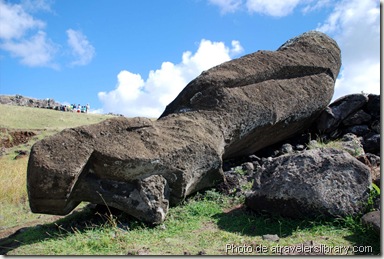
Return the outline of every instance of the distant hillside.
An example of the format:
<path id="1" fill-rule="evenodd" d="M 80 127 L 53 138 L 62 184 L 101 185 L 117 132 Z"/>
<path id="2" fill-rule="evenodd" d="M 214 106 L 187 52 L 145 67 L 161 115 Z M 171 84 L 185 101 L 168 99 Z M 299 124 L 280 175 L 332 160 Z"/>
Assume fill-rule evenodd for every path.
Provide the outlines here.
<path id="1" fill-rule="evenodd" d="M 3 155 L 8 154 L 13 157 L 15 156 L 14 152 L 22 150 L 28 152 L 33 143 L 38 140 L 54 134 L 66 128 L 68 128 L 97 123 L 112 117 L 111 115 L 106 115 L 85 113 L 65 112 L 48 109 L 44 109 L 4 104 L 0 104 L 0 159 Z"/>
<path id="2" fill-rule="evenodd" d="M 61 106 L 61 104 L 57 102 L 53 99 L 52 98 L 42 99 L 37 99 L 23 96 L 18 94 L 13 96 L 5 95 L 0 95 L 0 104 L 14 105 L 19 106 L 46 108 L 50 107 Z"/>
<path id="3" fill-rule="evenodd" d="M 83 113 L 65 112 L 47 109 L 37 109 L 29 107 L 0 104 L 0 112 L 1 116 L 0 123 L 0 128 L 15 129 L 29 129 L 33 130 L 37 129 L 54 130 L 61 130 L 65 128 L 81 126 L 82 125 L 93 124 L 112 117 L 113 116 L 99 114 Z"/>

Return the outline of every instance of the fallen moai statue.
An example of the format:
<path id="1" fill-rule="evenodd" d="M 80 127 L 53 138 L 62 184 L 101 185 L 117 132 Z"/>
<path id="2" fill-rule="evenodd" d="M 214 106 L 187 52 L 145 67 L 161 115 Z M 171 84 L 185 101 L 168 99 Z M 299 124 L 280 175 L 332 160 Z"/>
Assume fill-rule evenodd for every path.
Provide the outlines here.
<path id="1" fill-rule="evenodd" d="M 64 215 L 68 213 L 82 201 L 108 205 L 119 209 L 141 220 L 156 224 L 161 223 L 165 219 L 169 205 L 177 204 L 190 194 L 205 188 L 214 186 L 223 180 L 222 159 L 252 153 L 262 148 L 282 140 L 308 127 L 328 105 L 333 95 L 334 86 L 341 64 L 340 50 L 336 42 L 323 33 L 312 31 L 301 35 L 285 43 L 276 51 L 259 51 L 222 64 L 206 71 L 189 83 L 174 101 L 168 105 L 165 111 L 156 122 L 145 118 L 113 118 L 97 124 L 69 129 L 37 142 L 32 148 L 28 165 L 27 184 L 30 205 L 32 212 Z"/>

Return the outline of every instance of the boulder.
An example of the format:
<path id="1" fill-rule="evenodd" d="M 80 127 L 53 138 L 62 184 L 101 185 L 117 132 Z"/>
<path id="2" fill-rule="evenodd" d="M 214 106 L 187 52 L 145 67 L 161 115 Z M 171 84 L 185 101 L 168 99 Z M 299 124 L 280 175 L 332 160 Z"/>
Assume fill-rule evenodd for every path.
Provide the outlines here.
<path id="1" fill-rule="evenodd" d="M 342 121 L 345 126 L 358 125 L 363 124 L 369 122 L 372 118 L 372 116 L 362 110 L 358 110 L 358 111 L 352 114 Z"/>
<path id="2" fill-rule="evenodd" d="M 363 225 L 370 227 L 374 230 L 376 234 L 380 235 L 381 218 L 380 211 L 373 211 L 364 215 L 361 220 Z"/>
<path id="3" fill-rule="evenodd" d="M 222 159 L 252 153 L 307 128 L 328 104 L 332 97 L 335 83 L 340 67 L 340 50 L 336 42 L 323 33 L 317 32 L 307 32 L 287 42 L 276 51 L 260 51 L 222 64 L 206 71 L 189 83 L 174 101 L 168 105 L 164 112 L 156 122 L 145 118 L 115 118 L 96 124 L 66 130 L 36 143 L 32 148 L 27 171 L 27 183 L 30 206 L 33 212 L 55 214 L 67 214 L 81 201 L 110 205 L 151 223 L 158 223 L 164 220 L 168 206 L 177 204 L 189 194 L 214 185 L 223 180 Z"/>
<path id="4" fill-rule="evenodd" d="M 319 132 L 326 133 L 330 133 L 336 129 L 341 124 L 343 120 L 348 118 L 352 114 L 356 112 L 365 105 L 367 104 L 368 100 L 368 96 L 361 94 L 353 94 L 345 96 L 340 98 L 335 101 L 324 110 L 319 117 L 316 123 L 317 129 Z"/>
<path id="5" fill-rule="evenodd" d="M 363 140 L 363 146 L 365 151 L 371 153 L 375 154 L 380 156 L 380 134 L 376 134 L 372 133 L 366 135 Z"/>
<path id="6" fill-rule="evenodd" d="M 359 161 L 367 165 L 370 169 L 371 174 L 372 182 L 380 188 L 381 188 L 380 179 L 381 179 L 380 164 L 380 157 L 373 154 L 367 153 L 366 154 L 358 155 L 360 156 L 356 157 Z"/>
<path id="7" fill-rule="evenodd" d="M 379 120 L 380 120 L 380 95 L 370 94 L 368 96 L 367 111 L 374 119 Z"/>
<path id="8" fill-rule="evenodd" d="M 265 211 L 283 216 L 294 218 L 308 218 L 321 216 L 330 217 L 343 217 L 349 215 L 356 215 L 364 210 L 368 199 L 371 182 L 370 169 L 365 165 L 344 151 L 328 148 L 319 148 L 304 151 L 298 154 L 289 154 L 277 157 L 263 164 L 263 169 L 255 181 L 251 192 L 246 195 L 246 205 L 252 209 L 259 212 Z"/>
<path id="9" fill-rule="evenodd" d="M 360 136 L 364 136 L 370 133 L 371 132 L 370 128 L 366 125 L 353 125 L 355 126 L 351 126 L 347 128 L 346 128 L 345 132 L 354 134 L 355 135 Z"/>
<path id="10" fill-rule="evenodd" d="M 378 120 L 373 121 L 370 125 L 370 127 L 375 133 L 379 134 L 381 133 L 380 126 L 380 121 Z"/>

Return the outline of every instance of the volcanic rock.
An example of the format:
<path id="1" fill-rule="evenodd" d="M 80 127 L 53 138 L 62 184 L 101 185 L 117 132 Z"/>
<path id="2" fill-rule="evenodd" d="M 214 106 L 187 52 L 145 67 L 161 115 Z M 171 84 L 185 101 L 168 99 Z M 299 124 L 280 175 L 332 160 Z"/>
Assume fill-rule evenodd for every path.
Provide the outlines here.
<path id="1" fill-rule="evenodd" d="M 379 235 L 380 235 L 381 218 L 380 211 L 373 211 L 364 215 L 361 220 L 363 224 L 370 227 Z"/>
<path id="2" fill-rule="evenodd" d="M 350 95 L 344 96 L 340 98 L 335 101 L 324 110 L 320 116 L 317 122 L 317 129 L 321 132 L 329 133 L 337 128 L 342 121 L 365 105 L 366 105 L 368 101 L 368 97 L 363 94 L 352 94 Z"/>
<path id="3" fill-rule="evenodd" d="M 261 173 L 257 175 L 259 179 L 255 179 L 252 192 L 247 195 L 246 200 L 246 205 L 252 209 L 260 212 L 265 211 L 292 218 L 303 218 L 324 216 L 329 217 L 343 217 L 349 215 L 355 215 L 363 211 L 368 198 L 368 188 L 372 182 L 369 168 L 345 151 L 323 148 L 307 150 L 298 154 L 289 154 L 277 157 L 268 162 L 263 164 L 263 169 Z"/>

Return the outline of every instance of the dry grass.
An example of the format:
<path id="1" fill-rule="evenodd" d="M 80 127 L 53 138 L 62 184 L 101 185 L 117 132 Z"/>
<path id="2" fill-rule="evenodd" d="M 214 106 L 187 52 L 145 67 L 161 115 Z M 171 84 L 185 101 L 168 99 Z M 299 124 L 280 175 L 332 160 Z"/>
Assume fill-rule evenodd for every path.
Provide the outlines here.
<path id="1" fill-rule="evenodd" d="M 0 203 L 12 203 L 14 204 L 24 202 L 27 200 L 26 182 L 26 172 L 27 168 L 28 158 L 26 157 L 20 159 L 14 160 L 9 159 L 9 157 L 2 157 L 0 160 Z"/>
<path id="2" fill-rule="evenodd" d="M 0 203 L 7 203 L 18 204 L 27 201 L 26 176 L 28 157 L 16 160 L 13 159 L 15 150 L 29 150 L 33 143 L 43 138 L 69 127 L 75 127 L 90 124 L 97 123 L 111 117 L 107 115 L 93 114 L 78 114 L 38 108 L 4 105 L 0 105 L 0 115 L 1 113 L 0 124 L 1 128 L 16 130 L 33 130 L 37 135 L 26 144 L 13 147 L 6 150 L 6 155 L 0 157 Z M 4 135 L 3 137 L 8 137 Z"/>

